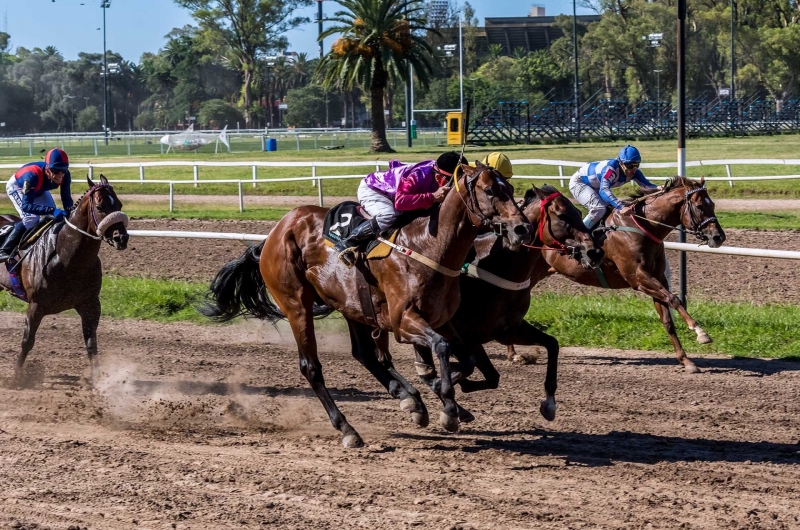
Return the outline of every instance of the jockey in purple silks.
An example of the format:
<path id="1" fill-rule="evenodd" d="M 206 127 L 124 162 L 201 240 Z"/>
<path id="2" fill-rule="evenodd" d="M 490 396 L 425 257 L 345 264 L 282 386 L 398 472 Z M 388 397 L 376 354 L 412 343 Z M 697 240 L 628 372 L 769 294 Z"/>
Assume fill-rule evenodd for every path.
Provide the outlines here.
<path id="1" fill-rule="evenodd" d="M 436 161 L 430 160 L 414 164 L 402 164 L 396 160 L 391 161 L 388 170 L 371 173 L 359 185 L 357 195 L 363 209 L 373 218 L 355 228 L 349 237 L 338 242 L 334 248 L 342 262 L 348 267 L 352 267 L 356 261 L 352 250 L 372 239 L 382 230 L 394 227 L 397 220 L 405 212 L 428 209 L 435 204 L 444 200 L 451 187 L 445 184 L 453 175 L 460 162 L 466 164 L 466 160 L 455 152 L 449 152 L 440 156 Z"/>
<path id="2" fill-rule="evenodd" d="M 41 215 L 52 215 L 60 220 L 66 218 L 67 212 L 73 205 L 70 188 L 71 182 L 68 156 L 63 150 L 56 148 L 47 152 L 44 161 L 24 164 L 9 180 L 5 189 L 22 220 L 15 224 L 13 231 L 9 234 L 0 250 L 0 263 L 7 261 L 17 246 L 25 230 L 36 226 Z M 57 208 L 49 191 L 60 188 L 60 198 L 64 209 Z"/>

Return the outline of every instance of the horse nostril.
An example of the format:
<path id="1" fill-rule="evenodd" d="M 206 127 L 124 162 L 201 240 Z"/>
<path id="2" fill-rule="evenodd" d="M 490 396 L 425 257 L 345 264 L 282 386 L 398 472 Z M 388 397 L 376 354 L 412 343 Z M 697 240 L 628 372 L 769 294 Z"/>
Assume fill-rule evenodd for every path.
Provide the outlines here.
<path id="1" fill-rule="evenodd" d="M 523 225 L 516 225 L 513 230 L 516 235 L 520 237 L 522 237 L 526 236 L 529 232 L 527 226 Z"/>

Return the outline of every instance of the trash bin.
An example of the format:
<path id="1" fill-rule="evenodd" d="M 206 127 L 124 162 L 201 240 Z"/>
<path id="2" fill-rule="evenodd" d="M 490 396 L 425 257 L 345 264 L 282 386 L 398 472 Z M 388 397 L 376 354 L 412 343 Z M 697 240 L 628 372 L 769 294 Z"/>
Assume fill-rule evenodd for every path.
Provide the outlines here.
<path id="1" fill-rule="evenodd" d="M 277 151 L 277 139 L 275 138 L 268 138 L 266 142 L 266 151 L 270 152 L 275 151 Z"/>
<path id="2" fill-rule="evenodd" d="M 410 130 L 411 138 L 412 139 L 417 139 L 417 125 L 416 120 L 411 120 Z"/>

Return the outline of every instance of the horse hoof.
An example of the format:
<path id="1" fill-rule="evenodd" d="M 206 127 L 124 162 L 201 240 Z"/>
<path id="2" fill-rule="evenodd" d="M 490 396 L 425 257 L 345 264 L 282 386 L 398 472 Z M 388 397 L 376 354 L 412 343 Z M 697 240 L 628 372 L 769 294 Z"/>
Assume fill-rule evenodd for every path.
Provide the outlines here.
<path id="1" fill-rule="evenodd" d="M 548 421 L 553 421 L 556 416 L 556 408 L 555 404 L 547 400 L 543 400 L 540 405 L 540 412 L 543 417 Z"/>
<path id="2" fill-rule="evenodd" d="M 410 397 L 404 399 L 400 401 L 400 410 L 404 412 L 413 412 L 419 410 L 416 400 Z"/>
<path id="3" fill-rule="evenodd" d="M 709 335 L 704 331 L 699 334 L 698 333 L 697 342 L 700 344 L 709 344 L 713 342 L 713 341 Z"/>
<path id="4" fill-rule="evenodd" d="M 460 423 L 458 416 L 450 416 L 442 411 L 439 416 L 439 423 L 446 431 L 451 432 L 458 432 Z"/>
<path id="5" fill-rule="evenodd" d="M 427 427 L 429 424 L 429 415 L 427 411 L 417 412 L 416 411 L 411 413 L 412 420 L 418 427 L 423 428 Z"/>
<path id="6" fill-rule="evenodd" d="M 538 357 L 534 354 L 515 354 L 510 360 L 511 364 L 526 365 L 532 365 L 537 363 Z"/>
<path id="7" fill-rule="evenodd" d="M 342 441 L 344 448 L 349 449 L 360 448 L 364 446 L 364 443 L 360 436 L 356 433 L 352 433 L 344 436 Z"/>
<path id="8" fill-rule="evenodd" d="M 686 364 L 685 366 L 684 364 L 685 372 L 685 373 L 690 374 L 702 373 L 701 372 L 700 370 L 696 365 L 692 364 Z"/>
<path id="9" fill-rule="evenodd" d="M 459 406 L 458 411 L 459 415 L 458 416 L 460 423 L 469 423 L 475 420 L 475 416 L 469 411 Z"/>

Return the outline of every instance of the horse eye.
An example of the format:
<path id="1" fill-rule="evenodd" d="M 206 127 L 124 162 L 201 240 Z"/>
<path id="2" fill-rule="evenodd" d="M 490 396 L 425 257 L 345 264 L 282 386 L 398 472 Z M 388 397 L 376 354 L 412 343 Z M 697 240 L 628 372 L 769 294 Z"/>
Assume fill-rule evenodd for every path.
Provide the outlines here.
<path id="1" fill-rule="evenodd" d="M 484 191 L 485 195 L 491 198 L 495 197 L 494 196 L 494 192 L 492 188 L 490 187 L 488 187 L 484 189 Z"/>

